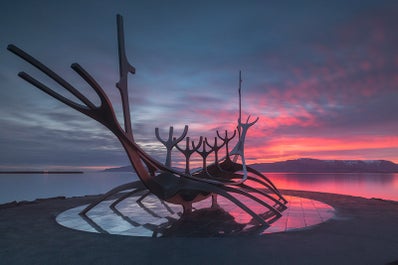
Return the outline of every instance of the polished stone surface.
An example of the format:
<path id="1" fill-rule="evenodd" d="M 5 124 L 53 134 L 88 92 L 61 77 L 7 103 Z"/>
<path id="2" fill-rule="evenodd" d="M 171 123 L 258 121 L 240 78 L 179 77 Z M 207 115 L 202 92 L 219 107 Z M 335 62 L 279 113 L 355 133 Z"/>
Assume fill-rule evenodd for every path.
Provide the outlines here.
<path id="1" fill-rule="evenodd" d="M 58 215 L 56 219 L 59 224 L 72 229 L 90 232 L 116 234 L 130 236 L 150 237 L 171 236 L 219 236 L 257 234 L 266 234 L 280 232 L 286 232 L 299 229 L 308 229 L 312 226 L 325 222 L 335 215 L 334 207 L 315 200 L 294 196 L 287 196 L 288 204 L 288 209 L 282 212 L 282 217 L 272 223 L 270 227 L 265 230 L 257 225 L 248 214 L 226 199 L 219 197 L 218 201 L 220 208 L 210 208 L 210 199 L 194 204 L 195 210 L 191 217 L 181 218 L 181 207 L 176 205 L 168 204 L 161 202 L 154 195 L 149 195 L 140 203 L 136 203 L 140 196 L 131 197 L 119 204 L 113 209 L 109 207 L 113 201 L 104 201 L 88 213 L 86 218 L 77 214 L 86 206 L 84 205 L 67 210 Z M 242 200 L 257 212 L 261 211 L 260 206 Z"/>

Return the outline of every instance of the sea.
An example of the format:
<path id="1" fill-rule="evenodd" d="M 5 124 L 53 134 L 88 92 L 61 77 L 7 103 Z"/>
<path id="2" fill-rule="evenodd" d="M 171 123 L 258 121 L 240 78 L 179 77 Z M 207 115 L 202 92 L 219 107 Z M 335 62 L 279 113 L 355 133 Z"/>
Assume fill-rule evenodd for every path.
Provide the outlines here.
<path id="1" fill-rule="evenodd" d="M 133 181 L 138 179 L 134 173 L 122 172 L 86 172 L 82 174 L 0 174 L 0 204 L 16 201 L 30 201 L 61 196 L 69 197 L 101 194 L 119 185 Z M 324 192 L 357 196 L 368 198 L 375 198 L 398 201 L 398 173 L 291 173 L 267 173 L 265 175 L 280 189 L 312 191 Z"/>

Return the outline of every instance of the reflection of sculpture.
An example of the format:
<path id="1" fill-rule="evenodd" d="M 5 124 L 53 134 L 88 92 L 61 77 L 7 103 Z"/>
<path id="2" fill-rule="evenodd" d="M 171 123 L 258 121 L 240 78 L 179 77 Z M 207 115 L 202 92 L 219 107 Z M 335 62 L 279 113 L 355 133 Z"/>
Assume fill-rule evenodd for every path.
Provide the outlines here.
<path id="1" fill-rule="evenodd" d="M 281 211 L 285 209 L 287 202 L 269 179 L 246 164 L 243 149 L 246 132 L 258 119 L 250 123 L 248 118 L 246 123 L 241 123 L 241 114 L 239 114 L 238 126 L 239 138 L 235 148 L 229 153 L 229 143 L 235 137 L 236 131 L 231 138 L 226 131 L 223 137 L 218 132 L 213 144 L 206 139 L 201 138 L 195 146 L 194 141 L 190 149 L 190 138 L 186 137 L 186 146 L 184 150 L 178 144 L 186 135 L 188 131 L 187 125 L 179 139 L 173 138 L 173 127 L 170 128 L 168 141 L 162 140 L 156 128 L 156 137 L 166 146 L 167 152 L 166 164 L 162 164 L 151 157 L 135 143 L 131 124 L 128 97 L 128 73 L 135 74 L 135 68 L 128 62 L 125 52 L 122 17 L 117 15 L 120 80 L 116 85 L 121 95 L 124 119 L 124 129 L 120 126 L 110 101 L 104 90 L 86 70 L 76 63 L 72 64 L 71 68 L 87 82 L 101 99 L 98 107 L 86 97 L 77 89 L 43 64 L 22 50 L 13 45 L 8 46 L 9 50 L 34 66 L 55 81 L 78 99 L 78 101 L 73 101 L 63 96 L 23 71 L 19 73 L 20 77 L 70 107 L 92 118 L 107 127 L 118 138 L 125 150 L 131 163 L 141 181 L 124 184 L 109 191 L 99 201 L 95 202 L 82 211 L 82 215 L 110 196 L 122 191 L 134 190 L 125 194 L 112 204 L 112 207 L 131 194 L 147 189 L 161 200 L 183 206 L 184 214 L 192 212 L 192 204 L 213 195 L 223 196 L 242 209 L 261 225 L 268 227 L 271 222 L 281 216 Z M 183 153 L 186 159 L 186 168 L 184 173 L 171 168 L 171 150 L 174 146 Z M 203 169 L 191 173 L 188 161 L 193 152 L 197 152 L 203 157 Z M 264 208 L 263 214 L 254 212 L 241 198 L 253 201 Z M 207 165 L 207 158 L 210 152 L 215 152 L 215 162 Z M 219 152 L 222 147 L 225 147 L 226 155 L 220 159 Z M 236 162 L 240 156 L 242 164 Z M 219 145 L 217 139 L 223 140 Z M 229 158 L 234 154 L 234 159 Z"/>

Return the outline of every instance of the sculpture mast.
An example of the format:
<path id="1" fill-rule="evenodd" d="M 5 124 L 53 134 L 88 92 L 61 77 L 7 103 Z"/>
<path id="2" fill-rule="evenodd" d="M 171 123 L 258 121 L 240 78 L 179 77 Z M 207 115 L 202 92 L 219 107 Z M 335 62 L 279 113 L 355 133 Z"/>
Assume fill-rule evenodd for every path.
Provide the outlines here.
<path id="1" fill-rule="evenodd" d="M 245 158 L 244 153 L 244 144 L 246 135 L 249 128 L 257 122 L 259 118 L 257 117 L 254 121 L 249 123 L 250 115 L 248 117 L 245 123 L 242 122 L 241 117 L 242 119 L 241 100 L 241 85 L 242 81 L 241 76 L 241 71 L 239 71 L 239 90 L 238 88 L 239 96 L 239 110 L 238 127 L 237 125 L 239 135 L 239 139 L 232 151 L 231 150 L 230 155 L 236 155 L 234 159 L 233 160 L 235 163 L 238 158 L 240 155 L 242 162 L 242 169 L 244 173 L 242 179 L 239 183 L 243 183 L 247 178 L 247 171 Z"/>
<path id="2" fill-rule="evenodd" d="M 119 90 L 121 95 L 123 111 L 125 132 L 127 136 L 131 140 L 133 140 L 133 136 L 131 122 L 129 105 L 128 90 L 128 73 L 135 74 L 135 69 L 128 61 L 126 55 L 125 48 L 124 35 L 123 24 L 123 20 L 122 16 L 118 14 L 117 17 L 117 24 L 118 44 L 119 62 L 119 66 L 120 80 L 116 84 L 116 86 Z"/>
<path id="3" fill-rule="evenodd" d="M 241 69 L 239 72 L 239 86 L 238 90 L 239 96 L 239 120 L 238 120 L 240 123 L 241 119 L 241 111 L 242 113 L 241 108 L 241 86 L 242 82 L 241 75 Z"/>

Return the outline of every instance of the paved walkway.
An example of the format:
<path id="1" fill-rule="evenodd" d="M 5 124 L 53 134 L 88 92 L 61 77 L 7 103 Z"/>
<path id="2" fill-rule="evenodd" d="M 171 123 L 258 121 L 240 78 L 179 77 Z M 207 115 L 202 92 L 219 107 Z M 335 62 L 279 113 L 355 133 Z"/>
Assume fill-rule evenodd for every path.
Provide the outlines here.
<path id="1" fill-rule="evenodd" d="M 335 217 L 328 221 L 305 230 L 294 231 L 258 236 L 150 238 L 82 232 L 70 229 L 59 225 L 55 219 L 57 215 L 66 210 L 92 201 L 95 197 L 44 200 L 33 203 L 16 206 L 0 206 L 0 264 L 387 264 L 398 260 L 398 203 L 394 202 L 330 194 L 293 191 L 285 191 L 287 195 L 303 197 L 323 202 L 335 208 Z"/>

